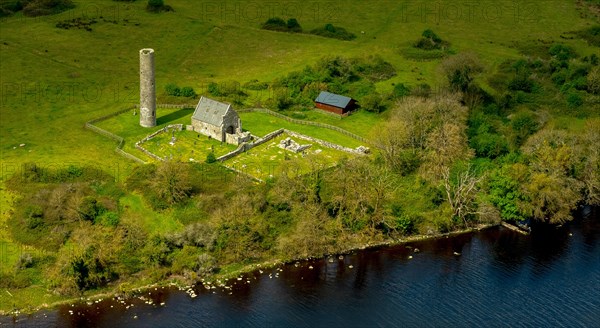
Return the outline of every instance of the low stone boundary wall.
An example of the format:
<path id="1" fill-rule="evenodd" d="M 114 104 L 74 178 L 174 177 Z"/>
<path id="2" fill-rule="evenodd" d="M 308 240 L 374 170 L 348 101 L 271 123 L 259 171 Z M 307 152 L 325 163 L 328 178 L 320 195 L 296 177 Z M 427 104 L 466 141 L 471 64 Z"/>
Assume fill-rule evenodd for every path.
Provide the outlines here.
<path id="1" fill-rule="evenodd" d="M 127 152 L 122 149 L 125 142 L 123 138 L 106 130 L 105 130 L 94 125 L 94 123 L 103 121 L 132 110 L 134 108 L 132 107 L 117 111 L 107 115 L 89 121 L 85 123 L 84 127 L 92 131 L 117 142 L 117 147 L 115 148 L 115 152 L 120 155 L 141 164 L 145 164 L 145 161 Z"/>
<path id="2" fill-rule="evenodd" d="M 157 104 L 156 107 L 158 110 L 159 108 L 166 109 L 195 109 L 196 105 L 194 104 Z M 135 108 L 139 108 L 139 104 L 137 104 L 136 103 Z"/>
<path id="3" fill-rule="evenodd" d="M 233 157 L 249 150 L 266 142 L 267 142 L 284 133 L 285 129 L 279 129 L 268 134 L 261 138 L 251 143 L 243 143 L 235 150 L 227 154 L 221 156 L 216 160 L 222 162 Z"/>
<path id="4" fill-rule="evenodd" d="M 264 113 L 280 118 L 289 122 L 297 124 L 315 126 L 328 129 L 333 130 L 340 133 L 367 144 L 372 144 L 369 140 L 341 128 L 328 124 L 310 121 L 295 119 L 287 116 L 267 109 L 261 108 L 251 108 L 243 110 L 236 110 L 239 112 L 259 112 Z"/>
<path id="5" fill-rule="evenodd" d="M 155 159 L 161 161 L 166 160 L 157 155 L 149 151 L 143 147 L 141 145 L 147 141 L 155 137 L 156 135 L 167 132 L 169 130 L 181 131 L 184 130 L 184 124 L 172 124 L 164 127 L 158 130 L 147 136 L 141 140 L 136 142 L 135 144 L 135 148 L 143 152 L 149 156 Z M 186 130 L 188 126 L 185 126 Z"/>
<path id="6" fill-rule="evenodd" d="M 361 155 L 365 155 L 365 152 L 359 150 L 346 147 L 336 144 L 319 139 L 308 136 L 301 134 L 295 132 L 290 130 L 284 129 L 284 132 L 289 135 L 296 138 L 305 140 L 313 142 L 325 147 L 338 150 L 349 153 Z"/>
<path id="7" fill-rule="evenodd" d="M 271 140 L 283 133 L 287 133 L 291 136 L 301 139 L 317 143 L 322 146 L 354 154 L 364 154 L 364 151 L 350 148 L 308 136 L 292 131 L 285 129 L 278 129 L 251 143 L 243 143 L 235 150 L 218 158 L 218 161 L 222 162 L 244 152 Z M 94 123 L 100 122 L 130 111 L 135 108 L 139 108 L 138 104 L 86 122 L 84 127 L 94 132 L 118 142 L 115 152 L 124 157 L 135 161 L 142 164 L 147 162 L 123 150 L 124 142 L 123 138 L 108 131 L 94 125 Z M 352 138 L 368 144 L 372 144 L 369 140 L 348 131 L 332 125 L 317 122 L 295 119 L 268 109 L 260 108 L 249 108 L 236 110 L 238 113 L 248 112 L 260 112 L 268 114 L 296 124 L 316 126 L 336 131 Z M 136 143 L 134 147 L 152 158 L 163 161 L 165 160 L 147 150 L 140 145 L 158 134 L 170 129 L 174 128 L 178 131 L 187 130 L 193 130 L 193 126 L 181 124 L 173 124 L 165 127 L 155 132 Z M 194 109 L 196 105 L 186 104 L 157 104 L 157 108 L 188 109 Z"/>
<path id="8" fill-rule="evenodd" d="M 244 109 L 236 109 L 236 112 L 240 113 L 255 112 L 259 112 L 274 116 L 295 124 L 308 125 L 315 126 L 332 130 L 336 131 L 352 138 L 358 140 L 367 144 L 372 144 L 369 140 L 353 133 L 333 125 L 311 121 L 296 119 L 290 117 L 265 108 L 246 108 Z M 159 104 L 156 108 L 188 108 L 192 107 L 195 108 L 195 106 L 187 105 L 165 104 Z M 326 111 L 322 111 L 325 113 L 334 115 L 339 117 L 340 115 L 332 113 Z"/>
<path id="9" fill-rule="evenodd" d="M 247 150 L 246 148 L 247 144 L 245 143 L 243 143 L 239 145 L 237 149 L 231 152 L 221 156 L 217 158 L 217 161 L 222 162 L 226 160 L 236 156 L 246 151 Z"/>

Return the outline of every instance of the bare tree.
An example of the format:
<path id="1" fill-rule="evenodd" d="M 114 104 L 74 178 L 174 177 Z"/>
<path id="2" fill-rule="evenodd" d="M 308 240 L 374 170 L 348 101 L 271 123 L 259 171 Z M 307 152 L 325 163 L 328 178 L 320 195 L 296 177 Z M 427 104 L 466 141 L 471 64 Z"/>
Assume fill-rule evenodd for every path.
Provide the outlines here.
<path id="1" fill-rule="evenodd" d="M 443 182 L 447 198 L 453 212 L 453 215 L 463 220 L 465 226 L 468 226 L 467 217 L 470 215 L 477 214 L 477 206 L 475 199 L 478 189 L 478 185 L 482 178 L 477 176 L 470 168 L 458 174 L 454 183 L 452 180 L 449 167 L 444 167 L 442 170 Z"/>

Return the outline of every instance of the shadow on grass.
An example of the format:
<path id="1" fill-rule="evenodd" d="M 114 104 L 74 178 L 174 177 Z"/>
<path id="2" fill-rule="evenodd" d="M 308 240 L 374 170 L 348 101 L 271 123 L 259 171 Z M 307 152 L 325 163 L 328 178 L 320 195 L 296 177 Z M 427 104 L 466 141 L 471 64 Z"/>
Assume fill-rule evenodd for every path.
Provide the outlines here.
<path id="1" fill-rule="evenodd" d="M 193 108 L 183 108 L 185 109 L 181 109 L 171 112 L 170 113 L 157 118 L 157 125 L 159 125 L 166 124 L 179 119 L 185 116 L 190 115 L 190 117 L 193 112 Z"/>

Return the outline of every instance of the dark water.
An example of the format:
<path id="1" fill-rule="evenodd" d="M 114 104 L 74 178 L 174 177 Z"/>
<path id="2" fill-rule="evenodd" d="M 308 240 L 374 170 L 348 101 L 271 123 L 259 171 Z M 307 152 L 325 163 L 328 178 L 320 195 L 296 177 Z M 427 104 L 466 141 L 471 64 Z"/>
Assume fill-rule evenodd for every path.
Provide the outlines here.
<path id="1" fill-rule="evenodd" d="M 178 290 L 160 289 L 151 293 L 152 306 L 137 298 L 121 303 L 111 300 L 92 305 L 66 306 L 54 311 L 37 313 L 29 317 L 0 318 L 1 326 L 48 326 L 149 327 L 244 326 L 351 326 L 452 327 L 475 326 L 600 327 L 600 222 L 598 211 L 588 209 L 577 222 L 562 228 L 535 232 L 529 237 L 501 228 L 456 237 L 409 244 L 420 249 L 419 254 L 404 246 L 358 252 L 330 262 L 326 259 L 272 269 L 247 275 L 240 281 L 234 279 L 232 290 L 221 288 L 208 290 L 204 287 L 196 288 L 196 299 Z"/>

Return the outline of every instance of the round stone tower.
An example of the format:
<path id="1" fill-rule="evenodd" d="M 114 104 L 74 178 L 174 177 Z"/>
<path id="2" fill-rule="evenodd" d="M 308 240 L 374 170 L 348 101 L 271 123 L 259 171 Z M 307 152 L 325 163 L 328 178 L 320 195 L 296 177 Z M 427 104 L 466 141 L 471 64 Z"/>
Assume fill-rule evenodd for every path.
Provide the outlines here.
<path id="1" fill-rule="evenodd" d="M 152 127 L 156 126 L 156 97 L 155 82 L 154 59 L 154 50 L 149 48 L 140 49 L 140 125 L 143 127 Z"/>

